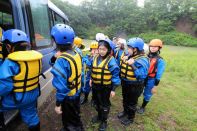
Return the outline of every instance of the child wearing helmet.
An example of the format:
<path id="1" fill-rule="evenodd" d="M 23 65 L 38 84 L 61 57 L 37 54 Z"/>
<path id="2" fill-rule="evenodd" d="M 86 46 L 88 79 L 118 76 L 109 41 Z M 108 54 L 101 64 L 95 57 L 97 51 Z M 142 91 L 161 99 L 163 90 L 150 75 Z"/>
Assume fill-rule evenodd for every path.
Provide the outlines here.
<path id="1" fill-rule="evenodd" d="M 2 97 L 0 109 L 1 113 L 5 111 L 17 109 L 19 110 L 23 121 L 28 125 L 30 131 L 40 131 L 40 124 L 37 112 L 37 100 L 40 94 L 39 79 L 42 69 L 42 54 L 36 51 L 26 51 L 27 46 L 30 42 L 28 37 L 23 31 L 16 29 L 12 29 L 4 32 L 2 40 L 3 44 L 6 45 L 7 51 L 8 49 L 9 54 L 3 63 L 0 68 L 1 73 L 0 78 L 0 96 Z M 4 125 L 0 125 L 0 130 L 5 130 Z M 1 115 L 1 124 L 4 124 L 4 119 Z"/>
<path id="2" fill-rule="evenodd" d="M 121 38 L 119 38 L 117 44 L 116 45 L 116 49 L 114 54 L 116 54 L 114 56 L 117 61 L 117 64 L 120 65 L 120 63 L 121 57 L 122 59 L 125 54 L 124 51 L 124 47 L 126 44 L 126 40 Z"/>
<path id="3" fill-rule="evenodd" d="M 143 114 L 145 110 L 146 105 L 147 105 L 151 98 L 154 93 L 156 93 L 156 88 L 159 84 L 161 78 L 164 72 L 165 68 L 165 62 L 161 56 L 159 55 L 163 45 L 162 41 L 159 39 L 154 39 L 150 41 L 149 46 L 149 52 L 148 56 L 150 60 L 150 67 L 148 72 L 148 76 L 145 87 L 143 95 L 144 95 L 144 97 L 142 105 L 138 111 L 138 113 Z"/>
<path id="4" fill-rule="evenodd" d="M 87 54 L 84 58 L 83 56 L 83 62 L 85 66 L 86 64 L 86 69 L 85 67 L 87 74 L 86 76 L 85 74 L 86 79 L 85 80 L 85 85 L 83 87 L 82 91 L 84 94 L 84 98 L 81 102 L 82 105 L 86 103 L 88 101 L 88 97 L 91 90 L 90 85 L 89 87 L 89 83 L 91 75 L 90 69 L 92 61 L 93 61 L 93 56 L 94 58 L 97 54 L 98 56 L 98 42 L 92 42 L 90 45 L 90 53 L 92 54 L 88 55 Z M 93 103 L 93 98 L 92 101 Z"/>
<path id="5" fill-rule="evenodd" d="M 51 35 L 55 42 L 56 43 L 58 52 L 56 54 L 57 59 L 56 59 L 55 63 L 52 68 L 51 72 L 54 76 L 52 82 L 53 85 L 56 90 L 56 105 L 55 110 L 57 114 L 62 114 L 62 116 L 63 130 L 67 130 L 69 131 L 73 130 L 82 131 L 84 130 L 83 127 L 80 116 L 80 99 L 81 85 L 82 63 L 81 57 L 78 52 L 73 49 L 73 42 L 75 37 L 75 33 L 73 29 L 69 26 L 64 24 L 57 24 L 52 28 L 51 33 Z"/>
<path id="6" fill-rule="evenodd" d="M 82 58 L 82 49 L 86 48 L 85 47 L 83 44 L 83 40 L 79 37 L 75 37 L 74 40 L 74 46 L 73 44 L 74 49 L 81 55 Z"/>
<path id="7" fill-rule="evenodd" d="M 140 38 L 132 38 L 127 41 L 128 50 L 128 55 L 127 57 L 123 57 L 120 64 L 121 73 L 120 74 L 121 78 L 123 102 L 123 111 L 119 113 L 118 112 L 118 117 L 123 125 L 127 125 L 126 126 L 132 123 L 133 123 L 135 116 L 136 109 L 139 96 L 143 92 L 144 82 L 147 76 L 149 67 L 149 62 L 148 58 L 144 55 L 143 47 L 144 45 L 144 41 Z"/>
<path id="8" fill-rule="evenodd" d="M 98 42 L 92 42 L 90 45 L 90 50 L 92 58 L 93 57 L 97 55 L 98 53 Z"/>
<path id="9" fill-rule="evenodd" d="M 98 115 L 92 118 L 92 122 L 95 123 L 100 122 L 99 129 L 101 131 L 102 131 L 106 130 L 107 126 L 107 120 L 110 109 L 110 94 L 112 98 L 113 97 L 115 96 L 115 90 L 120 84 L 119 71 L 120 71 L 118 66 L 114 58 L 111 54 L 111 52 L 113 49 L 113 48 L 109 39 L 104 39 L 106 40 L 101 40 L 97 43 L 99 43 L 98 51 L 99 49 L 99 54 L 93 58 L 92 66 L 91 71 L 91 76 L 90 85 L 92 88 L 92 93 L 94 97 L 95 107 L 98 114 Z"/>

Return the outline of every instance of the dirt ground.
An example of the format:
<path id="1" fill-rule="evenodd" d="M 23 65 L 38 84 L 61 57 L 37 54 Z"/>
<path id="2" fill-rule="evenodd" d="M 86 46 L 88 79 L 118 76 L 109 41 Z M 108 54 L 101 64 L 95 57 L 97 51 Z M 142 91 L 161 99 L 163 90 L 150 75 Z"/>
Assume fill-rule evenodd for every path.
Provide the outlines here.
<path id="1" fill-rule="evenodd" d="M 41 131 L 58 131 L 61 129 L 62 125 L 61 120 L 61 116 L 56 114 L 54 110 L 55 104 L 54 91 L 48 98 L 48 99 L 39 109 L 39 115 L 41 123 Z M 91 131 L 95 131 L 98 130 L 98 124 L 94 124 L 94 126 L 91 122 L 91 118 L 96 114 L 95 110 L 90 104 L 90 100 L 91 96 L 89 96 L 89 102 L 82 106 L 81 107 L 81 115 L 85 130 Z M 118 120 L 116 116 L 117 111 L 121 111 L 121 105 L 119 105 L 119 110 L 117 110 L 118 108 L 115 110 L 111 110 L 111 112 L 109 118 L 109 124 L 108 126 L 109 130 L 115 130 L 119 131 L 121 130 L 123 131 L 127 129 L 123 127 Z M 23 123 L 19 115 L 18 117 L 10 123 L 9 123 L 8 127 L 8 131 L 26 131 L 28 130 L 27 126 Z M 113 109 L 113 104 L 112 107 Z"/>

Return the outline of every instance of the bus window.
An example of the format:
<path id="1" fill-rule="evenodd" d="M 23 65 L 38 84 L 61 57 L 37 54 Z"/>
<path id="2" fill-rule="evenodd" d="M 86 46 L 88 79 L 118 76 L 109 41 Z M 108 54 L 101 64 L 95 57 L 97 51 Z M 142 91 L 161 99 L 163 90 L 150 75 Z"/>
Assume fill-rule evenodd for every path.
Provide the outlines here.
<path id="1" fill-rule="evenodd" d="M 54 12 L 55 18 L 55 22 L 54 20 L 55 24 L 64 23 L 65 23 L 64 20 L 64 19 Z"/>
<path id="2" fill-rule="evenodd" d="M 52 13 L 53 13 L 51 9 L 49 9 L 49 16 L 51 25 L 51 29 L 54 24 L 53 15 Z"/>
<path id="3" fill-rule="evenodd" d="M 9 29 L 13 29 L 14 28 L 14 24 L 12 14 L 12 8 L 10 3 L 8 2 L 10 1 L 5 0 L 1 0 L 0 3 L 0 26 L 4 31 Z"/>
<path id="4" fill-rule="evenodd" d="M 48 9 L 47 2 L 49 1 L 45 0 L 29 0 L 30 4 L 30 6 L 32 14 L 33 23 L 35 35 L 36 46 L 38 47 L 47 46 L 51 44 L 50 31 L 49 19 L 48 14 Z"/>

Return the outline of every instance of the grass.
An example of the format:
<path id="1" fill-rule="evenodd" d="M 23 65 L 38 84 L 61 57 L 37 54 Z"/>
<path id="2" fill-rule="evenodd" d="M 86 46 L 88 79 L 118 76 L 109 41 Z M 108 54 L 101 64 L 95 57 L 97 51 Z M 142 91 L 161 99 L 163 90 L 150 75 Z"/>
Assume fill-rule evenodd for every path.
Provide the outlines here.
<path id="1" fill-rule="evenodd" d="M 122 110 L 122 101 L 121 90 L 120 88 L 116 90 L 116 94 L 115 98 L 111 99 L 112 104 L 109 118 L 109 122 L 108 131 L 115 131 L 124 130 L 128 131 L 132 130 L 139 131 L 151 131 L 156 130 L 154 131 L 166 130 L 171 131 L 175 130 L 182 131 L 197 131 L 197 94 L 196 96 L 197 88 L 197 48 L 183 47 L 169 46 L 165 46 L 161 54 L 165 60 L 167 64 L 166 70 L 159 86 L 157 94 L 154 95 L 151 101 L 148 105 L 146 111 L 144 115 L 136 115 L 135 123 L 127 127 L 122 126 L 118 121 L 116 116 L 118 112 Z M 95 115 L 94 109 L 88 105 L 82 106 L 82 118 L 85 123 L 87 130 L 98 130 L 98 125 L 91 125 L 90 121 L 91 117 Z M 143 97 L 140 96 L 139 105 L 141 105 Z"/>

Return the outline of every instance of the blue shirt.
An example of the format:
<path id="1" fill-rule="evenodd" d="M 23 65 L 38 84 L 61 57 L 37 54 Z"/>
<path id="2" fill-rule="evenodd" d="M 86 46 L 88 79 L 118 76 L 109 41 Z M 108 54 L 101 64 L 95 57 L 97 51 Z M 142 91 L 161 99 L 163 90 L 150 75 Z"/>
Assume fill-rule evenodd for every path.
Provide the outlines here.
<path id="1" fill-rule="evenodd" d="M 157 66 L 157 70 L 156 74 L 155 79 L 160 80 L 165 70 L 165 66 L 166 66 L 165 62 L 161 57 L 158 61 Z"/>
<path id="2" fill-rule="evenodd" d="M 20 69 L 18 64 L 17 63 L 12 61 L 8 59 L 6 59 L 2 65 L 0 67 L 1 74 L 0 77 L 0 96 L 4 96 L 10 93 L 13 89 L 13 82 L 12 77 L 18 74 Z"/>

